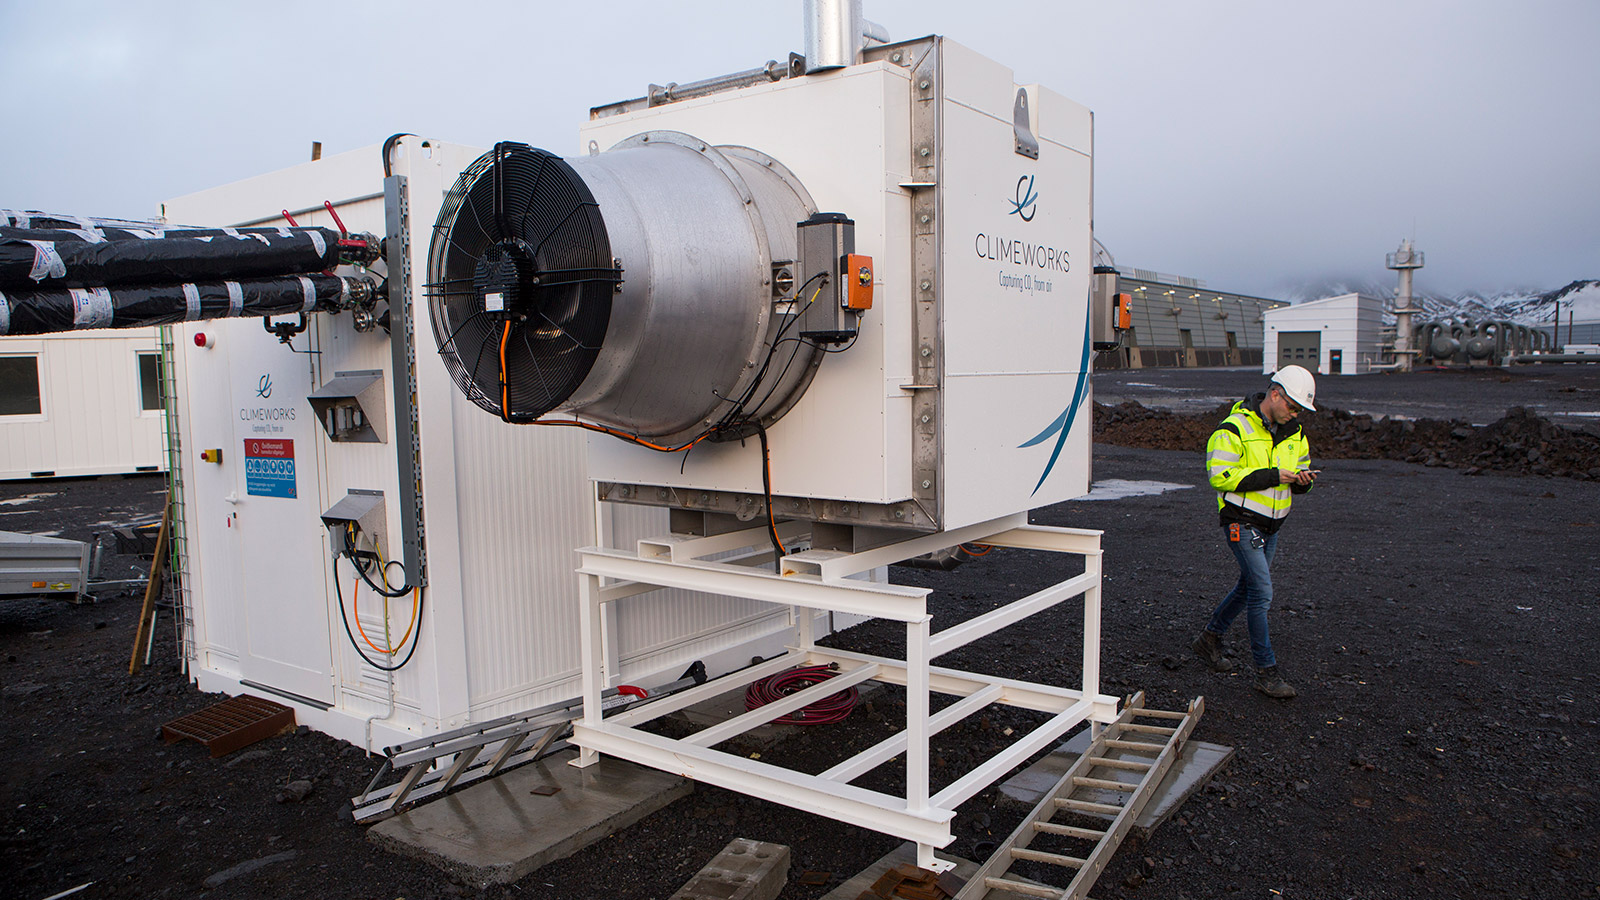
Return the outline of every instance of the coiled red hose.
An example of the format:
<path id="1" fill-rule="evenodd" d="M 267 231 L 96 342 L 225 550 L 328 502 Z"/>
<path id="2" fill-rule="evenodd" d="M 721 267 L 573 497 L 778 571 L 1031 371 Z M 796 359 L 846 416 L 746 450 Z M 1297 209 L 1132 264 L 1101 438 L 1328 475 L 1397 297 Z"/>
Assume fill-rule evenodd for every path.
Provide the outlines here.
<path id="1" fill-rule="evenodd" d="M 746 688 L 745 705 L 747 710 L 752 710 L 834 677 L 838 669 L 833 663 L 792 669 L 752 683 Z M 838 723 L 845 720 L 853 710 L 860 697 L 856 688 L 850 687 L 791 713 L 772 720 L 777 723 L 809 725 Z"/>

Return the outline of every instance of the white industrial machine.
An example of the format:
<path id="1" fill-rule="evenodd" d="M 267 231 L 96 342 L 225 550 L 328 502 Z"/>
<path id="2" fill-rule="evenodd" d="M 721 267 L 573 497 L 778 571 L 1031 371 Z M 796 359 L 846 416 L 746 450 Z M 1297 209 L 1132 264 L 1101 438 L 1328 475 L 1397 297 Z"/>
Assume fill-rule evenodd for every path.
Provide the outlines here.
<path id="1" fill-rule="evenodd" d="M 387 301 L 336 313 L 262 319 L 198 320 L 173 326 L 178 390 L 173 411 L 182 445 L 175 516 L 191 673 L 204 690 L 265 692 L 296 707 L 298 721 L 373 750 L 577 697 L 581 669 L 574 549 L 597 543 L 618 546 L 668 528 L 664 511 L 596 503 L 585 469 L 585 438 L 574 429 L 512 427 L 478 411 L 454 386 L 427 331 L 426 255 L 442 201 L 482 150 L 404 135 L 389 142 L 172 200 L 165 209 L 172 220 L 270 228 L 295 223 L 381 233 L 388 252 L 364 274 L 387 285 Z M 789 612 L 734 598 L 659 591 L 652 606 L 629 609 L 608 624 L 608 665 L 618 682 L 669 682 L 697 661 L 721 672 L 780 650 L 795 628 Z"/>
<path id="2" fill-rule="evenodd" d="M 905 837 L 919 844 L 919 864 L 937 866 L 932 849 L 950 842 L 953 808 L 1081 722 L 1114 720 L 1117 702 L 1098 687 L 1099 533 L 1028 526 L 1027 510 L 1087 492 L 1089 469 L 1092 118 L 1087 110 L 952 42 L 934 38 L 855 50 L 845 65 L 768 68 L 596 109 L 580 137 L 589 154 L 568 160 L 518 145 L 500 145 L 465 172 L 441 211 L 428 266 L 436 340 L 457 385 L 475 404 L 504 421 L 576 425 L 590 430 L 589 469 L 602 500 L 670 509 L 672 530 L 627 549 L 587 548 L 581 553 L 585 718 L 573 730 L 582 766 L 612 754 Z M 906 624 L 904 660 L 823 650 L 801 626 L 784 655 L 673 697 L 603 718 L 603 690 L 615 684 L 605 623 L 625 610 L 650 605 L 649 588 L 701 591 L 793 608 L 882 617 Z M 926 591 L 852 579 L 879 566 L 970 541 L 1083 555 L 1084 574 L 935 634 Z M 906 730 L 821 774 L 804 774 L 716 750 L 729 737 L 868 678 L 906 687 Z M 933 667 L 931 660 L 1078 595 L 1085 599 L 1082 683 L 1070 689 Z M 1047 713 L 1043 725 L 934 793 L 929 784 L 929 736 L 995 702 Z M 679 741 L 639 726 L 706 696 L 804 664 L 837 666 L 838 677 Z M 850 782 L 904 754 L 905 796 L 863 790 Z M 961 698 L 930 715 L 932 690 Z"/>
<path id="3" fill-rule="evenodd" d="M 204 689 L 264 689 L 295 704 L 302 722 L 372 748 L 582 696 L 578 765 L 618 756 L 907 838 L 932 868 L 957 806 L 1078 725 L 1116 720 L 1117 700 L 1099 689 L 1100 533 L 1028 525 L 1028 510 L 1088 492 L 1091 352 L 1107 320 L 1091 312 L 1092 115 L 1084 108 L 938 36 L 891 44 L 869 38 L 857 3 L 808 3 L 808 56 L 594 109 L 571 158 L 508 141 L 481 151 L 414 136 L 168 202 L 169 220 L 232 226 L 205 239 L 318 254 L 269 286 L 229 280 L 167 289 L 178 343 L 178 538 L 193 671 Z M 905 730 L 817 775 L 716 750 L 732 736 L 868 679 L 905 687 Z M 884 583 L 887 564 L 972 542 L 1081 555 L 1081 574 L 964 623 L 936 623 L 928 590 Z M 1081 595 L 1082 678 L 1067 688 L 933 666 L 935 658 Z M 800 665 L 834 665 L 835 678 L 678 741 L 639 727 L 681 707 Z M 931 786 L 929 738 L 994 703 L 1039 711 L 1043 723 L 971 771 Z M 11 298 L 4 322 L 34 331 L 133 323 L 133 288 L 63 286 L 58 295 Z M 817 636 L 870 615 L 905 625 L 903 660 L 822 649 Z M 606 714 L 610 690 L 669 681 L 698 660 L 719 680 Z M 904 757 L 903 797 L 852 785 L 866 772 Z M 931 692 L 958 698 L 932 714 Z M 268 321 L 205 321 L 268 312 Z"/>

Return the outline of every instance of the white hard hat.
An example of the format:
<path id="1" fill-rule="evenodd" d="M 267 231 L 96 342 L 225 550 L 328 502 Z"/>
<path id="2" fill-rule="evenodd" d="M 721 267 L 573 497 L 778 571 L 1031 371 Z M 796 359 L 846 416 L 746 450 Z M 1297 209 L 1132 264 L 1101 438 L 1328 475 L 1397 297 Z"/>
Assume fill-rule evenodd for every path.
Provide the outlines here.
<path id="1" fill-rule="evenodd" d="M 1315 382 L 1311 373 L 1303 367 L 1296 365 L 1282 367 L 1271 379 L 1271 383 L 1280 387 L 1285 395 L 1297 405 L 1307 410 L 1315 411 L 1314 401 L 1315 395 Z"/>

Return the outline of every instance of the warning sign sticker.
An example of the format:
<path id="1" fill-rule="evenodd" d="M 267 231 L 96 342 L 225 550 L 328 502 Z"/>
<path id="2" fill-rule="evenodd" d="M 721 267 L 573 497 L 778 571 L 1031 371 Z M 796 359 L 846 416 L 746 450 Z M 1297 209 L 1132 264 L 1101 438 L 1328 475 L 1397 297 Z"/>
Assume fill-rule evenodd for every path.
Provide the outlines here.
<path id="1" fill-rule="evenodd" d="M 248 495 L 291 498 L 297 497 L 293 439 L 245 439 L 244 447 L 246 491 Z"/>

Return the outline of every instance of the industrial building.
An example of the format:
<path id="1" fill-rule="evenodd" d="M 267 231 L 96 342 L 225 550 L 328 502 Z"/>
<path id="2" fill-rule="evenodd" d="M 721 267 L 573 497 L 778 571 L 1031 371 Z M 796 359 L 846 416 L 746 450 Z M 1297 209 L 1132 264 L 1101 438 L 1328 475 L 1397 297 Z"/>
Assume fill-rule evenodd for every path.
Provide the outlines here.
<path id="1" fill-rule="evenodd" d="M 1367 294 L 1350 293 L 1269 310 L 1264 315 L 1265 322 L 1263 372 L 1271 374 L 1283 366 L 1295 364 L 1322 375 L 1363 374 L 1384 366 L 1386 355 L 1392 356 L 1384 339 L 1383 316 L 1385 300 Z"/>
<path id="2" fill-rule="evenodd" d="M 1119 292 L 1129 296 L 1129 327 L 1125 333 L 1122 347 L 1102 353 L 1095 364 L 1100 368 L 1257 366 L 1263 364 L 1263 315 L 1269 310 L 1289 305 L 1285 302 L 1208 288 L 1203 280 L 1135 268 L 1119 267 Z"/>

